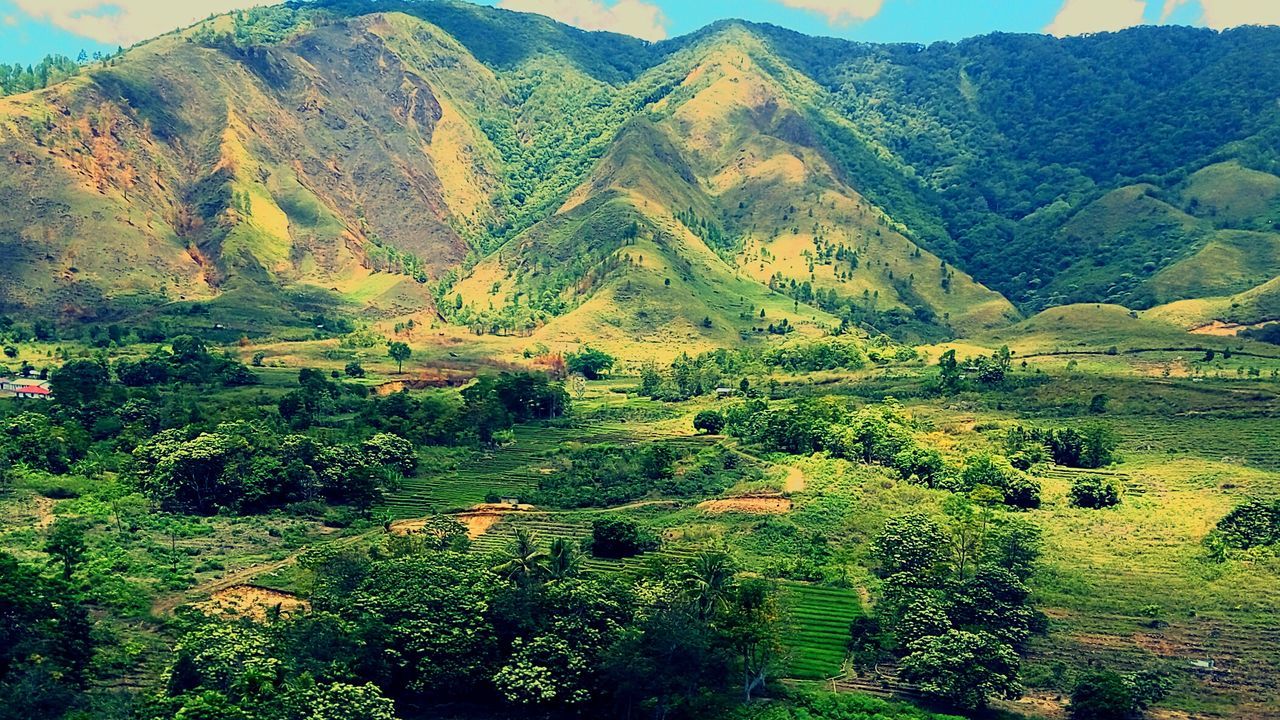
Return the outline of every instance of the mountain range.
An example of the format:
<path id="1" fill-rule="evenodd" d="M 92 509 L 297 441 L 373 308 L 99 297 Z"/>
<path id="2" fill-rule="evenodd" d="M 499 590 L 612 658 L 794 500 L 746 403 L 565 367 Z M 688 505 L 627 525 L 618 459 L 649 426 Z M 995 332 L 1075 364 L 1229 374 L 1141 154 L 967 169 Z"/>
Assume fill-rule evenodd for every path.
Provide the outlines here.
<path id="1" fill-rule="evenodd" d="M 752 335 L 858 327 L 912 340 L 935 340 L 998 327 L 1058 304 L 1110 302 L 1191 328 L 1215 321 L 1246 325 L 1280 317 L 1280 29 L 1148 27 L 1073 38 L 998 34 L 934 45 L 875 45 L 806 36 L 772 26 L 729 21 L 662 43 L 570 28 L 546 18 L 448 0 L 314 0 L 232 13 L 147 41 L 44 89 L 0 98 L 0 311 L 60 320 L 147 322 L 197 314 L 251 337 L 340 318 L 448 322 L 484 334 L 724 345 Z"/>

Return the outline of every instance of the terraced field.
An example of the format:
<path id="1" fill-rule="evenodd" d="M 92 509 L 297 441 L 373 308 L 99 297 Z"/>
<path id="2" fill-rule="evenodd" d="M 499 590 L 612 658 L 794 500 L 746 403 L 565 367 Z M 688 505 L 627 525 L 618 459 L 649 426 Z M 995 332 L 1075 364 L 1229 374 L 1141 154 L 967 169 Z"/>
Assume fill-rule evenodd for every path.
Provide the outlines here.
<path id="1" fill-rule="evenodd" d="M 789 622 L 782 641 L 788 656 L 787 676 L 799 679 L 827 679 L 840 674 L 847 654 L 850 625 L 861 613 L 860 602 L 854 590 L 788 582 L 782 585 L 788 608 Z"/>
<path id="2" fill-rule="evenodd" d="M 1190 455 L 1216 461 L 1237 461 L 1260 469 L 1280 471 L 1280 417 L 1270 416 L 1237 417 L 1204 415 L 1171 417 L 1127 417 L 1109 421 L 1123 440 L 1122 451 L 1133 453 L 1181 455 Z"/>
<path id="3" fill-rule="evenodd" d="M 1253 469 L 1238 461 L 1211 461 L 1203 458 L 1216 453 L 1193 444 L 1201 437 L 1195 424 L 1187 424 L 1188 435 L 1180 436 L 1153 423 L 1149 437 L 1155 452 L 1134 457 L 1122 473 L 1109 473 L 1125 489 L 1121 506 L 1096 512 L 1067 506 L 1064 497 L 1072 477 L 1086 471 L 1058 469 L 1044 477 L 1046 504 L 1040 524 L 1046 531 L 1046 568 L 1032 581 L 1038 604 L 1050 618 L 1050 635 L 1033 638 L 1028 659 L 1033 668 L 1051 675 L 1087 660 L 1126 671 L 1162 667 L 1177 680 L 1171 703 L 1200 717 L 1227 716 L 1272 717 L 1280 702 L 1280 630 L 1274 619 L 1280 611 L 1280 566 L 1273 557 L 1212 561 L 1201 542 L 1217 520 L 1245 495 L 1277 485 L 1277 473 Z M 1167 458 L 1156 443 L 1176 441 L 1180 449 Z"/>

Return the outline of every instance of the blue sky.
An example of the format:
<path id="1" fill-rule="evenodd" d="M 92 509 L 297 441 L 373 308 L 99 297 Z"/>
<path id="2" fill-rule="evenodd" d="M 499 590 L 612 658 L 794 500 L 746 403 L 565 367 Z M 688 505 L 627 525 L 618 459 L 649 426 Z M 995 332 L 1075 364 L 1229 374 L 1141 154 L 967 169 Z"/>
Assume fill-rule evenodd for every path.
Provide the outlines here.
<path id="1" fill-rule="evenodd" d="M 482 3 L 544 14 L 587 29 L 607 29 L 653 40 L 681 35 L 719 19 L 735 17 L 781 25 L 808 33 L 879 42 L 927 42 L 958 39 L 988 32 L 1046 32 L 1063 35 L 1118 29 L 1141 23 L 1171 23 L 1223 28 L 1244 24 L 1280 24 L 1280 0 L 476 0 Z M 213 13 L 263 4 L 263 0 L 0 0 L 0 62 L 32 63 L 50 52 L 75 55 L 80 51 L 108 51 L 190 23 Z"/>

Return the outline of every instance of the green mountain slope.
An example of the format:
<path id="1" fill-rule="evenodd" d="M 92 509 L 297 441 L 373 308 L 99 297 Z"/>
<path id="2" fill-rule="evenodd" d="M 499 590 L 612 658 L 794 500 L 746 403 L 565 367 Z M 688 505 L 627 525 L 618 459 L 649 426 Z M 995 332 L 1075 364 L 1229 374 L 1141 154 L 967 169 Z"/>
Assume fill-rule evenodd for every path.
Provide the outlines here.
<path id="1" fill-rule="evenodd" d="M 314 0 L 218 17 L 141 45 L 49 88 L 0 100 L 0 197 L 9 209 L 0 225 L 0 312 L 48 312 L 62 320 L 150 317 L 201 303 L 215 322 L 262 334 L 283 323 L 309 327 L 317 314 L 399 317 L 437 312 L 476 331 L 590 338 L 599 333 L 716 345 L 763 333 L 780 321 L 816 332 L 853 326 L 915 339 L 937 339 L 993 328 L 1050 305 L 1105 301 L 1140 308 L 1178 301 L 1237 297 L 1265 316 L 1280 213 L 1280 119 L 1268 88 L 1280 84 L 1280 30 L 1249 28 L 1220 33 L 1179 28 L 1148 28 L 1079 38 L 997 35 L 931 46 L 870 45 L 802 36 L 774 27 L 727 21 L 662 44 L 576 30 L 544 18 L 448 0 L 399 0 L 370 7 L 350 0 Z"/>

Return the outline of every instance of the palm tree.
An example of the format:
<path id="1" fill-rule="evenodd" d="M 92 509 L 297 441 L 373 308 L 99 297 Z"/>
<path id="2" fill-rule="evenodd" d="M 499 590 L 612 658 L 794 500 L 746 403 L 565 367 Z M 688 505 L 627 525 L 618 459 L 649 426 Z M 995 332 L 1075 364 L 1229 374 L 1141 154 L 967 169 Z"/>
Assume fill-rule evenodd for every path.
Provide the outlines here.
<path id="1" fill-rule="evenodd" d="M 560 580 L 566 579 L 577 575 L 580 568 L 582 556 L 580 549 L 571 541 L 565 538 L 556 538 L 551 542 L 546 572 L 551 579 Z"/>
<path id="2" fill-rule="evenodd" d="M 506 549 L 507 560 L 496 567 L 495 571 L 521 586 L 533 584 L 545 577 L 547 570 L 548 554 L 539 545 L 536 534 L 525 528 L 517 528 L 513 539 Z"/>
<path id="3" fill-rule="evenodd" d="M 706 619 L 725 606 L 729 599 L 734 585 L 736 568 L 732 558 L 724 550 L 714 550 L 704 552 L 695 557 L 685 572 L 683 577 L 691 597 L 695 604 L 701 617 Z"/>

